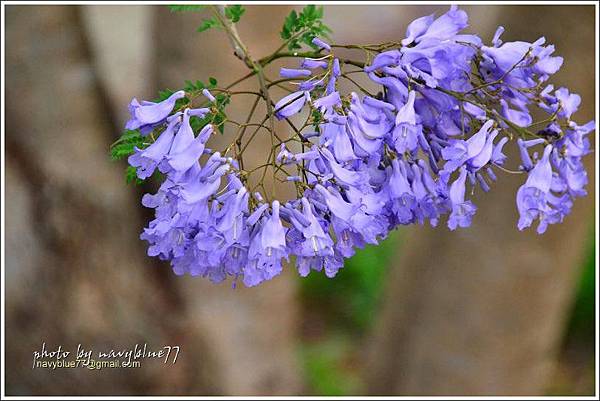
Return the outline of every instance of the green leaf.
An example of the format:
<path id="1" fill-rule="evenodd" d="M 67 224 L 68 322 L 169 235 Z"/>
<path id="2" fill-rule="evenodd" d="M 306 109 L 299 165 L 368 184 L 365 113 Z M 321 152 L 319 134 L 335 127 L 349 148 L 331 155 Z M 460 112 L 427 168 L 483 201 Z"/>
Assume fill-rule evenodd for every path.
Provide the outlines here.
<path id="1" fill-rule="evenodd" d="M 214 27 L 218 28 L 222 27 L 221 23 L 215 17 L 211 17 L 213 18 L 204 19 L 201 25 L 197 28 L 197 32 L 203 32 L 210 29 Z"/>
<path id="2" fill-rule="evenodd" d="M 206 86 L 203 81 L 197 80 L 195 83 L 190 80 L 186 80 L 184 81 L 185 85 L 183 89 L 187 92 L 190 92 L 199 91 L 207 87 Z"/>
<path id="3" fill-rule="evenodd" d="M 157 99 L 154 100 L 154 102 L 160 102 L 164 100 L 165 100 L 172 95 L 175 91 L 174 91 L 170 89 L 167 89 L 159 91 L 159 95 Z"/>
<path id="4" fill-rule="evenodd" d="M 283 27 L 280 35 L 281 35 L 282 39 L 286 40 L 290 38 L 291 37 L 293 32 L 294 32 L 297 25 L 297 14 L 295 10 L 292 10 L 289 15 L 285 18 Z"/>
<path id="5" fill-rule="evenodd" d="M 305 6 L 300 16 L 305 18 L 303 19 L 309 20 L 307 21 L 313 20 L 317 18 L 317 15 L 316 6 L 311 4 L 312 5 L 309 5 Z"/>
<path id="6" fill-rule="evenodd" d="M 193 132 L 198 132 L 205 126 L 210 122 L 210 116 L 206 116 L 202 118 L 200 118 L 196 116 L 192 116 L 191 118 L 190 116 L 190 125 L 192 129 Z"/>
<path id="7" fill-rule="evenodd" d="M 143 148 L 147 146 L 145 138 L 143 138 L 138 130 L 125 130 L 121 137 L 115 142 L 111 146 L 110 151 L 110 155 L 113 160 L 119 160 L 124 158 L 134 153 L 136 148 Z"/>
<path id="8" fill-rule="evenodd" d="M 136 148 L 143 149 L 150 145 L 150 140 L 146 137 L 142 137 L 138 130 L 126 130 L 120 138 L 116 142 L 111 145 L 111 158 L 114 160 L 118 160 L 128 156 L 134 153 Z M 125 173 L 125 179 L 128 184 L 133 183 L 137 185 L 141 184 L 143 180 L 138 178 L 136 168 L 132 166 L 127 166 Z M 157 169 L 151 178 L 156 179 L 158 182 L 162 179 L 161 175 Z"/>
<path id="9" fill-rule="evenodd" d="M 187 92 L 194 92 L 201 91 L 208 88 L 209 89 L 214 88 L 218 85 L 217 79 L 213 77 L 209 77 L 209 81 L 207 85 L 203 81 L 199 80 L 198 79 L 195 83 L 190 80 L 185 80 L 184 82 L 185 86 L 182 88 Z"/>
<path id="10" fill-rule="evenodd" d="M 139 179 L 137 175 L 137 170 L 136 168 L 132 166 L 128 166 L 126 169 L 125 177 L 127 185 L 128 184 L 134 183 L 135 185 L 139 185 L 144 181 L 140 179 Z"/>
<path id="11" fill-rule="evenodd" d="M 321 114 L 318 109 L 313 109 L 311 113 L 313 128 L 314 126 L 315 130 L 319 130 L 319 126 L 323 119 Z"/>
<path id="12" fill-rule="evenodd" d="M 168 6 L 171 12 L 180 12 L 195 11 L 199 11 L 206 7 L 207 6 L 201 5 L 170 5 Z"/>
<path id="13" fill-rule="evenodd" d="M 225 7 L 225 14 L 227 18 L 233 22 L 238 22 L 245 11 L 244 7 L 240 5 L 234 5 Z M 208 30 L 212 28 L 222 28 L 222 25 L 219 20 L 215 17 L 203 19 L 202 24 L 197 28 L 197 32 L 203 32 Z M 178 12 L 199 11 L 203 10 L 207 6 L 203 5 L 170 5 L 169 8 L 171 12 Z"/>
<path id="14" fill-rule="evenodd" d="M 312 40 L 317 36 L 327 39 L 332 30 L 322 22 L 323 14 L 323 6 L 318 7 L 314 5 L 306 5 L 299 14 L 294 10 L 286 17 L 280 35 L 283 40 L 287 42 L 288 49 L 292 51 L 301 49 L 303 44 L 315 49 L 318 48 L 312 44 Z"/>
<path id="15" fill-rule="evenodd" d="M 120 138 L 115 141 L 112 146 L 125 142 L 137 141 L 141 138 L 143 139 L 141 136 L 140 132 L 137 130 L 131 130 L 125 129 Z"/>
<path id="16" fill-rule="evenodd" d="M 317 7 L 316 15 L 317 19 L 321 19 L 323 18 L 324 10 L 323 12 L 323 7 L 319 7 L 318 9 Z"/>
<path id="17" fill-rule="evenodd" d="M 223 134 L 224 132 L 224 126 L 223 122 L 228 118 L 225 112 L 225 107 L 229 104 L 231 99 L 230 96 L 223 94 L 218 94 L 216 97 L 216 107 L 218 111 L 212 118 L 211 123 L 216 126 L 220 133 Z"/>
<path id="18" fill-rule="evenodd" d="M 226 18 L 230 20 L 234 23 L 238 22 L 245 11 L 244 7 L 240 5 L 233 5 L 225 7 L 225 14 Z"/>

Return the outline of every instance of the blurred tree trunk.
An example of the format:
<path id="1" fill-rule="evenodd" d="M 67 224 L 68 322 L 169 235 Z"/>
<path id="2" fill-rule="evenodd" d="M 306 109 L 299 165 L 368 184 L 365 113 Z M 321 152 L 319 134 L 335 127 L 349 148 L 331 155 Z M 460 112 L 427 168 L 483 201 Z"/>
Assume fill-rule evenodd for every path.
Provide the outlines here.
<path id="1" fill-rule="evenodd" d="M 114 137 L 115 118 L 111 115 L 111 97 L 104 94 L 93 67 L 78 8 L 62 6 L 7 6 L 6 113 L 6 280 L 6 360 L 11 362 L 6 374 L 6 390 L 9 395 L 144 394 L 258 394 L 295 393 L 298 381 L 293 356 L 294 310 L 293 289 L 288 276 L 255 290 L 231 290 L 227 285 L 213 286 L 198 278 L 175 278 L 167 267 L 145 256 L 144 244 L 137 237 L 145 223 L 140 203 L 141 189 L 124 185 L 123 164 L 111 163 L 106 153 Z M 129 348 L 146 342 L 151 349 L 169 345 L 181 345 L 181 353 L 176 365 L 163 365 L 161 361 L 142 361 L 142 369 L 105 369 L 98 371 L 83 369 L 32 369 L 32 355 L 43 344 L 74 351 L 79 343 L 95 352 Z M 128 32 L 132 35 L 144 35 L 148 32 Z M 136 71 L 119 71 L 125 75 Z"/>
<path id="2" fill-rule="evenodd" d="M 542 237 L 533 231 L 519 232 L 516 227 L 517 216 L 514 196 L 525 177 L 499 173 L 499 184 L 488 194 L 476 194 L 477 213 L 471 228 L 450 232 L 444 227 L 409 229 L 390 278 L 382 312 L 372 339 L 366 372 L 369 394 L 436 395 L 536 395 L 544 393 L 558 349 L 573 290 L 594 216 L 594 155 L 589 155 L 586 162 L 590 180 L 587 198 L 576 200 L 572 214 L 562 224 L 550 227 Z M 574 118 L 582 124 L 593 118 L 594 95 L 593 88 L 594 22 L 593 9 L 589 7 L 552 7 L 543 13 L 534 7 L 503 7 L 497 21 L 507 28 L 504 40 L 536 40 L 536 30 L 557 45 L 558 53 L 566 58 L 563 69 L 553 81 L 562 84 L 583 95 L 583 108 Z M 576 24 L 577 30 L 569 29 Z"/>
<path id="3" fill-rule="evenodd" d="M 189 329 L 198 335 L 205 336 L 214 355 L 225 394 L 247 395 L 296 394 L 300 391 L 301 378 L 295 350 L 297 330 L 298 308 L 293 274 L 288 267 L 281 276 L 258 287 L 246 288 L 239 284 L 236 289 L 227 288 L 232 284 L 214 285 L 205 279 L 172 277 L 183 303 L 190 313 Z M 224 85 L 246 74 L 245 66 L 235 57 L 225 34 L 220 29 L 200 34 L 195 30 L 201 24 L 201 16 L 197 13 L 173 13 L 164 7 L 155 7 L 155 72 L 158 89 L 182 87 L 185 80 L 208 82 L 208 76 L 217 77 L 220 84 Z M 268 40 L 262 40 L 262 36 L 271 35 L 273 31 L 267 30 L 264 35 L 259 28 L 251 32 L 240 31 L 248 45 L 256 51 L 273 46 Z M 237 98 L 227 110 L 228 115 L 239 121 L 243 119 L 242 112 L 251 105 L 252 98 Z M 258 26 L 265 23 L 264 14 L 249 6 L 244 18 L 244 26 Z M 231 135 L 231 131 L 223 136 L 215 135 L 211 142 L 211 147 L 224 149 Z M 264 147 L 256 146 L 260 151 L 249 150 L 247 159 L 264 158 Z"/>
<path id="4" fill-rule="evenodd" d="M 178 300 L 149 267 L 138 234 L 142 223 L 133 189 L 125 186 L 122 166 L 109 161 L 107 150 L 114 137 L 112 119 L 91 63 L 77 8 L 60 6 L 7 6 L 6 133 L 7 162 L 6 181 L 6 279 L 6 359 L 12 363 L 7 371 L 6 386 L 8 394 L 132 394 L 152 391 L 174 393 L 186 386 L 202 389 L 210 388 L 208 378 L 195 375 L 192 379 L 184 369 L 188 358 L 179 365 L 164 367 L 162 363 L 147 362 L 143 369 L 107 369 L 100 371 L 81 369 L 32 369 L 32 353 L 40 348 L 44 341 L 51 350 L 59 345 L 74 353 L 79 343 L 98 352 L 133 347 L 136 342 L 154 347 L 181 342 L 183 334 L 169 310 L 177 307 Z M 158 376 L 167 378 L 159 383 Z"/>

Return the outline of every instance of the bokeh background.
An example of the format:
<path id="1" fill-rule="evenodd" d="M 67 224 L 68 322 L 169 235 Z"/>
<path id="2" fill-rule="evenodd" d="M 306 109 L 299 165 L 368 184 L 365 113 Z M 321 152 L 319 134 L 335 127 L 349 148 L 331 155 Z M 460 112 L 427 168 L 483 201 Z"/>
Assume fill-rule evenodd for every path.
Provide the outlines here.
<path id="1" fill-rule="evenodd" d="M 200 278 L 176 277 L 165 264 L 148 258 L 138 235 L 150 215 L 138 204 L 142 194 L 152 188 L 124 184 L 124 163 L 109 160 L 108 147 L 120 134 L 127 117 L 126 105 L 132 97 L 155 99 L 158 89 L 183 87 L 183 81 L 214 77 L 225 84 L 246 73 L 221 31 L 195 32 L 204 13 L 173 14 L 164 6 L 9 6 L 5 7 L 6 25 L 6 361 L 6 394 L 11 395 L 275 395 L 351 395 L 593 395 L 595 387 L 595 343 L 594 154 L 586 160 L 590 175 L 589 196 L 577 201 L 565 224 L 550 227 L 546 235 L 517 231 L 514 195 L 522 177 L 502 176 L 491 193 L 475 195 L 479 209 L 472 228 L 451 233 L 445 228 L 413 227 L 397 231 L 379 246 L 359 251 L 333 281 L 313 273 L 304 280 L 290 269 L 273 281 L 251 289 L 211 284 Z M 594 6 L 464 6 L 470 17 L 470 30 L 489 42 L 498 24 L 507 28 L 502 39 L 533 41 L 544 35 L 566 62 L 552 81 L 582 95 L 583 103 L 575 118 L 582 124 L 595 116 Z M 406 25 L 417 16 L 444 12 L 447 6 L 325 6 L 325 20 L 332 28 L 337 43 L 376 43 L 403 38 Z M 52 371 L 32 368 L 32 354 L 42 343 L 74 350 L 79 343 L 97 350 L 122 349 L 145 343 L 152 347 L 180 344 L 182 351 L 175 366 L 149 360 L 138 369 L 59 369 Z M 254 57 L 261 57 L 278 47 L 282 21 L 294 6 L 248 6 L 238 28 Z M 232 106 L 232 116 L 243 112 L 243 106 Z M 253 152 L 257 158 L 263 149 L 259 144 Z"/>

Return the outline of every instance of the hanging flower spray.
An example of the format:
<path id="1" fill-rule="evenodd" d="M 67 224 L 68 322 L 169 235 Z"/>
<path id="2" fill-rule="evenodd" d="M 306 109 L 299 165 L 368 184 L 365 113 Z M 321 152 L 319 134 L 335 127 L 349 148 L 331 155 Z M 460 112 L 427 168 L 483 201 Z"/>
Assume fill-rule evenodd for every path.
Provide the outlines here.
<path id="1" fill-rule="evenodd" d="M 184 90 L 163 92 L 158 102 L 132 100 L 125 135 L 111 147 L 115 158 L 129 156 L 128 179 L 140 181 L 158 174 L 162 182 L 157 193 L 143 195 L 142 205 L 155 210 L 155 216 L 140 236 L 149 243 L 148 254 L 170 262 L 176 274 L 200 275 L 218 283 L 229 276 L 251 287 L 281 274 L 283 261 L 292 258 L 301 277 L 315 270 L 333 277 L 357 248 L 377 243 L 400 224 L 446 224 L 450 230 L 469 227 L 478 209 L 468 198 L 476 188 L 488 192 L 500 173 L 523 174 L 524 181 L 516 195 L 520 231 L 535 224 L 540 234 L 569 215 L 574 198 L 586 195 L 587 174 L 581 159 L 591 152 L 587 135 L 595 129 L 594 121 L 579 125 L 571 119 L 582 101 L 578 95 L 546 83 L 564 62 L 542 38 L 532 42 L 502 42 L 503 27 L 499 27 L 489 47 L 477 35 L 460 33 L 467 27 L 468 14 L 454 6 L 442 16 L 422 16 L 408 25 L 405 37 L 396 42 L 365 45 L 341 45 L 328 40 L 331 31 L 322 21 L 322 9 L 311 5 L 287 17 L 281 33 L 283 45 L 265 58 L 253 59 L 235 27 L 244 11 L 243 6 L 172 6 L 175 11 L 207 7 L 213 15 L 198 30 L 220 27 L 228 36 L 236 56 L 248 67 L 250 73 L 222 89 L 212 77 L 208 84 L 188 82 Z M 257 135 L 269 135 L 272 145 L 265 155 L 265 164 L 253 169 L 244 169 L 244 152 Z M 232 121 L 225 113 L 227 105 L 241 94 L 254 96 L 246 122 Z M 296 197 L 282 203 L 264 184 L 269 181 L 294 185 Z M 264 67 L 281 58 L 297 59 L 274 80 L 267 78 Z M 213 149 L 209 142 L 218 131 L 233 138 L 225 149 Z M 360 49 L 365 56 L 360 61 L 338 57 L 340 49 Z M 257 79 L 257 92 L 236 92 L 234 87 L 249 79 Z M 521 159 L 511 163 L 502 151 L 507 144 L 518 147 Z M 380 89 L 372 94 L 356 81 L 361 73 Z M 271 99 L 270 88 L 286 86 L 290 93 L 280 99 Z M 286 122 L 291 133 L 284 137 L 274 129 L 277 121 Z M 356 92 L 340 93 L 337 85 L 344 80 L 354 85 Z M 531 114 L 535 108 L 545 113 L 546 118 L 535 122 Z M 265 102 L 266 116 L 255 116 L 258 103 Z M 302 126 L 292 121 L 297 115 L 306 119 Z M 256 186 L 250 185 L 252 175 L 258 175 Z"/>

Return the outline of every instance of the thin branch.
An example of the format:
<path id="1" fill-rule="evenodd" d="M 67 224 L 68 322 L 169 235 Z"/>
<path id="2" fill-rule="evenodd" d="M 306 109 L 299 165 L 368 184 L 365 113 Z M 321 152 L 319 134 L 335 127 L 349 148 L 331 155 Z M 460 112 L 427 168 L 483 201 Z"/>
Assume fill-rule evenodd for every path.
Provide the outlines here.
<path id="1" fill-rule="evenodd" d="M 225 9 L 226 5 L 219 5 L 217 6 L 213 6 L 213 12 L 224 28 L 227 31 L 229 40 L 231 45 L 234 50 L 234 54 L 241 60 L 244 61 L 249 68 L 252 68 L 252 63 L 250 63 L 250 58 L 249 58 L 247 49 L 241 40 L 237 31 L 235 24 L 230 21 L 226 18 Z"/>
<path id="2" fill-rule="evenodd" d="M 373 94 L 361 85 L 358 83 L 356 81 L 345 74 L 342 74 L 340 77 L 344 78 L 352 83 L 357 87 L 364 93 L 374 98 L 377 96 Z"/>

